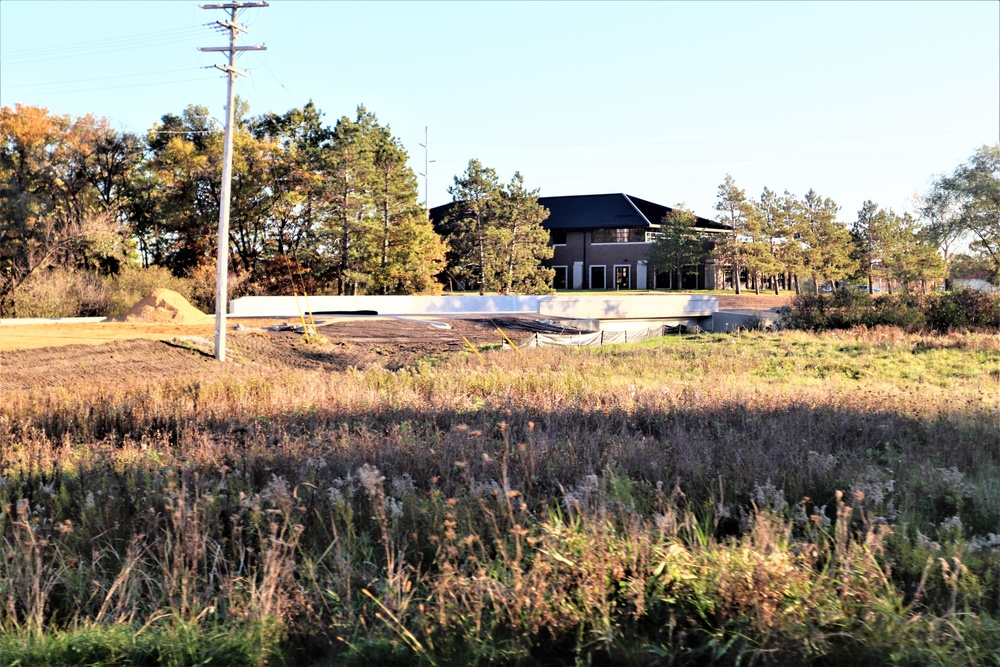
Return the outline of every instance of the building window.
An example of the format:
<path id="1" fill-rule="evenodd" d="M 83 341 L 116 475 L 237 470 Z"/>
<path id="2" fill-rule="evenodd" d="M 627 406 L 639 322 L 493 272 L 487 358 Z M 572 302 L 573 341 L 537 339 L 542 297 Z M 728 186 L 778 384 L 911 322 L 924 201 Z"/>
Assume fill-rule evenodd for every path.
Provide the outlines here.
<path id="1" fill-rule="evenodd" d="M 605 265 L 595 265 L 590 267 L 590 289 L 597 289 L 602 290 L 606 289 Z"/>
<path id="2" fill-rule="evenodd" d="M 553 278 L 552 287 L 557 290 L 563 290 L 567 289 L 568 266 L 554 266 L 553 269 L 555 273 Z"/>
<path id="3" fill-rule="evenodd" d="M 654 237 L 654 233 L 644 228 L 610 228 L 608 229 L 597 229 L 592 231 L 592 243 L 651 243 Z"/>
<path id="4" fill-rule="evenodd" d="M 550 245 L 566 245 L 567 241 L 567 232 L 564 230 L 550 230 Z"/>

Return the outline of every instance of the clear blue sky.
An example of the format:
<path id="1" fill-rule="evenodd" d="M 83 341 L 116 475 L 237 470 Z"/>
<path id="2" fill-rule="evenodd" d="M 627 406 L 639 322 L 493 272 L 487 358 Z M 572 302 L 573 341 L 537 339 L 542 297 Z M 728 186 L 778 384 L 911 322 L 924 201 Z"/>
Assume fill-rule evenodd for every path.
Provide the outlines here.
<path id="1" fill-rule="evenodd" d="M 238 65 L 253 71 L 237 88 L 254 113 L 282 112 L 313 99 L 331 124 L 363 103 L 406 144 L 415 171 L 423 172 L 423 127 L 430 127 L 430 204 L 448 202 L 447 187 L 473 156 L 496 168 L 505 181 L 517 169 L 543 196 L 622 191 L 668 205 L 685 202 L 701 215 L 711 216 L 717 187 L 728 172 L 753 197 L 765 186 L 802 195 L 811 187 L 842 205 L 841 220 L 852 221 L 865 198 L 899 211 L 912 210 L 914 194 L 925 192 L 933 176 L 951 171 L 980 145 L 1000 142 L 1000 2 L 552 3 L 341 3 L 274 0 L 269 8 L 243 12 L 251 31 L 240 43 L 267 44 L 268 52 L 243 55 Z M 198 102 L 221 118 L 226 86 L 216 70 L 200 69 L 222 59 L 196 51 L 196 46 L 223 45 L 222 35 L 200 24 L 224 18 L 221 11 L 200 10 L 194 2 L 53 2 L 2 0 L 0 7 L 0 105 L 41 104 L 56 113 L 106 115 L 116 127 L 142 133 L 162 116 Z"/>

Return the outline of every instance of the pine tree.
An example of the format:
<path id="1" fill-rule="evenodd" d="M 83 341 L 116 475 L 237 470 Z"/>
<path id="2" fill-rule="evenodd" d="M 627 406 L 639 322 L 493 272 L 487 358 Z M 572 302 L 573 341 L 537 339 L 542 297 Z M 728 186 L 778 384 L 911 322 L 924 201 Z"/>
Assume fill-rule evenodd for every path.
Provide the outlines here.
<path id="1" fill-rule="evenodd" d="M 744 246 L 745 263 L 752 278 L 755 293 L 759 295 L 764 277 L 768 275 L 777 294 L 777 282 L 776 275 L 779 265 L 775 252 L 776 241 L 775 234 L 781 215 L 779 199 L 775 193 L 765 188 L 759 201 L 752 201 L 748 203 L 746 218 L 746 236 Z"/>
<path id="2" fill-rule="evenodd" d="M 941 279 L 945 274 L 945 264 L 943 258 L 938 254 L 937 247 L 932 236 L 926 229 L 922 229 L 914 218 L 907 213 L 900 217 L 890 210 L 886 216 L 888 225 L 892 231 L 891 241 L 888 245 L 884 259 L 884 271 L 891 289 L 894 280 L 900 282 L 904 290 L 909 291 L 913 283 L 920 283 L 923 290 L 926 286 L 926 281 Z"/>
<path id="3" fill-rule="evenodd" d="M 654 273 L 667 272 L 676 277 L 673 288 L 679 290 L 682 286 L 682 270 L 685 265 L 696 264 L 704 259 L 705 251 L 702 237 L 695 229 L 697 219 L 695 214 L 679 203 L 675 208 L 664 215 L 659 228 L 656 232 L 648 256 L 649 267 Z"/>
<path id="4" fill-rule="evenodd" d="M 330 213 L 326 216 L 329 244 L 335 263 L 330 274 L 341 294 L 408 292 L 437 292 L 440 288 L 433 278 L 442 264 L 445 247 L 426 219 L 426 214 L 418 204 L 418 188 L 415 174 L 406 164 L 407 154 L 388 127 L 380 125 L 375 115 L 360 106 L 354 120 L 342 117 L 322 151 L 327 179 L 327 206 Z"/>
<path id="5" fill-rule="evenodd" d="M 330 247 L 336 260 L 333 272 L 338 294 L 356 294 L 368 281 L 369 275 L 357 268 L 374 252 L 370 244 L 373 233 L 372 214 L 374 206 L 370 185 L 373 177 L 371 130 L 376 121 L 362 106 L 357 109 L 356 121 L 344 116 L 336 123 L 330 143 L 324 151 L 328 196 L 333 212 L 330 222 Z"/>
<path id="6" fill-rule="evenodd" d="M 859 212 L 851 230 L 854 247 L 854 256 L 859 265 L 861 273 L 867 278 L 868 292 L 873 294 L 875 277 L 885 277 L 885 257 L 889 248 L 891 237 L 886 212 L 881 210 L 872 200 L 866 200 Z"/>
<path id="7" fill-rule="evenodd" d="M 407 155 L 398 139 L 394 138 L 386 127 L 376 129 L 374 138 L 373 171 L 373 200 L 379 220 L 377 244 L 379 252 L 377 265 L 371 267 L 371 288 L 374 293 L 438 293 L 442 287 L 433 278 L 444 266 L 446 246 L 433 229 L 422 207 L 417 204 L 418 186 L 415 175 L 407 165 Z"/>
<path id="8" fill-rule="evenodd" d="M 747 225 L 748 204 L 744 190 L 737 188 L 734 179 L 727 174 L 724 181 L 718 188 L 717 201 L 714 208 L 722 214 L 720 222 L 730 226 L 731 230 L 716 246 L 714 254 L 718 260 L 731 266 L 733 274 L 733 281 L 736 294 L 741 294 L 742 271 L 744 267 L 744 251 L 743 244 L 748 234 Z"/>
<path id="9" fill-rule="evenodd" d="M 442 226 L 450 242 L 449 270 L 454 277 L 478 285 L 479 293 L 483 295 L 486 291 L 543 293 L 550 291 L 553 272 L 540 264 L 552 256 L 553 250 L 548 243 L 549 237 L 541 224 L 549 213 L 537 201 L 538 190 L 526 190 L 521 173 L 516 173 L 509 184 L 501 186 L 495 171 L 472 158 L 464 174 L 455 177 L 449 192 L 453 198 L 453 205 Z"/>
<path id="10" fill-rule="evenodd" d="M 443 228 L 450 241 L 451 250 L 448 256 L 449 269 L 454 277 L 478 285 L 480 294 L 485 294 L 487 275 L 487 249 L 489 230 L 492 226 L 500 196 L 500 186 L 495 169 L 484 167 L 477 159 L 471 159 L 465 172 L 460 176 L 454 177 L 454 184 L 447 189 L 453 198 L 453 205 L 446 218 Z"/>
<path id="11" fill-rule="evenodd" d="M 846 227 L 836 220 L 839 208 L 833 200 L 822 197 L 811 188 L 803 200 L 803 211 L 800 239 L 803 244 L 803 264 L 805 272 L 809 274 L 813 281 L 814 290 L 818 295 L 820 279 L 837 280 L 848 277 L 856 271 L 857 263 L 850 255 L 852 247 L 850 234 Z"/>
<path id="12" fill-rule="evenodd" d="M 766 244 L 767 261 L 766 269 L 769 273 L 774 293 L 779 295 L 779 273 L 789 274 L 796 265 L 796 255 L 794 251 L 797 247 L 794 238 L 796 219 L 795 199 L 786 191 L 782 197 L 765 187 L 757 205 L 760 222 L 759 238 L 761 242 Z"/>
<path id="13" fill-rule="evenodd" d="M 552 258 L 555 249 L 549 244 L 549 234 L 541 225 L 550 213 L 538 201 L 538 190 L 527 190 L 521 173 L 516 171 L 511 181 L 500 190 L 500 202 L 488 234 L 491 250 L 487 261 L 486 288 L 504 293 L 548 293 L 552 291 L 551 284 L 554 274 L 553 270 L 542 266 L 542 262 Z"/>
<path id="14" fill-rule="evenodd" d="M 798 277 L 805 271 L 804 245 L 802 241 L 804 224 L 804 203 L 790 192 L 786 190 L 780 198 L 779 203 L 780 210 L 776 223 L 777 230 L 783 240 L 777 247 L 776 256 L 786 275 L 786 282 L 789 286 L 793 284 L 796 294 L 802 293 Z"/>
<path id="15" fill-rule="evenodd" d="M 168 113 L 150 130 L 148 140 L 151 149 L 143 168 L 149 174 L 151 191 L 148 203 L 153 207 L 148 227 L 136 231 L 147 236 L 144 245 L 153 247 L 156 263 L 167 266 L 176 276 L 186 275 L 212 260 L 216 250 L 221 180 L 222 133 L 208 123 L 208 108 L 189 104 L 180 117 Z"/>
<path id="16" fill-rule="evenodd" d="M 267 217 L 265 262 L 254 282 L 258 290 L 277 293 L 301 292 L 308 286 L 310 292 L 315 289 L 315 281 L 325 273 L 321 242 L 330 212 L 327 196 L 323 166 L 323 152 L 331 137 L 332 129 L 323 125 L 321 112 L 311 101 L 300 109 L 296 108 L 280 115 L 270 113 L 253 120 L 250 124 L 252 133 L 259 139 L 275 142 L 282 149 L 274 155 L 268 172 L 269 178 L 263 185 L 272 191 L 271 208 Z"/>

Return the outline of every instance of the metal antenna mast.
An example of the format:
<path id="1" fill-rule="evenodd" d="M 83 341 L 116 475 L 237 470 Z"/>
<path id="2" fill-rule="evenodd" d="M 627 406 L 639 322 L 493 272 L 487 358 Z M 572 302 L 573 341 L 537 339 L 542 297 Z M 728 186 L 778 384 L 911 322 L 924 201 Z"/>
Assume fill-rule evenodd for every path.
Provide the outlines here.
<path id="1" fill-rule="evenodd" d="M 418 145 L 424 148 L 425 156 L 425 171 L 419 174 L 419 175 L 424 177 L 425 183 L 425 208 L 428 219 L 430 219 L 429 192 L 429 164 L 437 161 L 435 160 L 429 160 L 429 131 L 427 126 L 425 126 L 425 142 Z"/>
<path id="2" fill-rule="evenodd" d="M 229 46 L 221 47 L 200 47 L 199 50 L 205 52 L 228 52 L 228 64 L 212 66 L 226 73 L 228 79 L 225 129 L 218 239 L 218 260 L 216 296 L 216 322 L 214 344 L 215 358 L 221 362 L 225 362 L 226 348 L 226 339 L 227 291 L 229 236 L 229 220 L 231 193 L 234 104 L 234 84 L 236 76 L 247 76 L 247 72 L 241 71 L 234 66 L 237 53 L 243 51 L 262 51 L 267 49 L 263 46 L 237 46 L 236 42 L 239 32 L 248 32 L 247 28 L 237 23 L 239 9 L 269 7 L 268 2 L 239 2 L 198 5 L 203 9 L 224 9 L 230 11 L 230 20 L 215 22 L 229 32 Z"/>

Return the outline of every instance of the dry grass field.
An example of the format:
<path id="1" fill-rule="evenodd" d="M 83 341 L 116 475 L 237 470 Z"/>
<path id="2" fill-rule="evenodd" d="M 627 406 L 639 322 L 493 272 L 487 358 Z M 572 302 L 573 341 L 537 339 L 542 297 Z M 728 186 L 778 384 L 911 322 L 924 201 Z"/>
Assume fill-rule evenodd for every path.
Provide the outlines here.
<path id="1" fill-rule="evenodd" d="M 235 331 L 233 364 L 216 365 L 199 341 L 121 341 L 95 347 L 4 352 L 0 416 L 0 664 L 367 664 L 998 665 L 1000 655 L 1000 339 L 986 333 L 906 334 L 892 328 L 843 332 L 673 336 L 635 345 L 596 348 L 469 351 L 461 336 L 480 344 L 499 342 L 491 325 L 476 321 L 428 335 L 424 324 L 392 322 L 393 342 L 381 339 L 372 322 L 330 326 L 321 345 L 287 332 Z"/>

